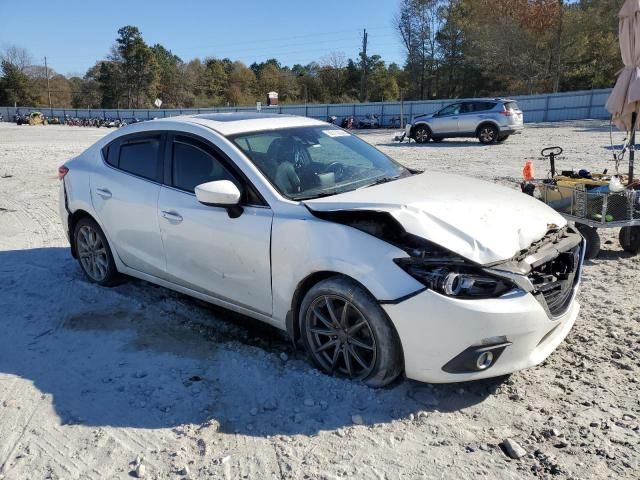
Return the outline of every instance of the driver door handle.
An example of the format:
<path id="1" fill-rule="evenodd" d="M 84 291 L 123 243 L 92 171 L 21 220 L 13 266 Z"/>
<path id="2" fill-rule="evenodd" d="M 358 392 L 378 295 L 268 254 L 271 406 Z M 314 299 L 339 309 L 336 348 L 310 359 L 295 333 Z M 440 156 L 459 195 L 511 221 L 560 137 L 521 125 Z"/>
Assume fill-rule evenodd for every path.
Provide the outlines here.
<path id="1" fill-rule="evenodd" d="M 96 188 L 95 192 L 97 194 L 105 199 L 108 199 L 112 197 L 112 193 L 108 189 L 104 188 Z"/>
<path id="2" fill-rule="evenodd" d="M 174 211 L 161 211 L 161 213 L 162 217 L 170 221 L 174 222 L 178 222 L 178 223 L 183 221 L 183 217 L 176 212 Z"/>

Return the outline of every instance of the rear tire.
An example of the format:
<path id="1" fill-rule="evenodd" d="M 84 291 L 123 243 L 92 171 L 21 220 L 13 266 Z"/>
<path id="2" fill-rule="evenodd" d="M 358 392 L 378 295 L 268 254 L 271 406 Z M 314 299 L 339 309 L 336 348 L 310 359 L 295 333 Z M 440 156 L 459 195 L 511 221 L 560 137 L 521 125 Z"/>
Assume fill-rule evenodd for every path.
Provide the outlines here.
<path id="1" fill-rule="evenodd" d="M 335 374 L 355 380 L 359 380 L 371 387 L 383 387 L 395 380 L 403 369 L 402 352 L 397 334 L 386 314 L 377 302 L 363 287 L 353 280 L 342 276 L 334 276 L 320 282 L 310 289 L 303 299 L 299 314 L 299 321 L 301 336 L 306 349 L 314 364 L 321 370 L 330 375 Z"/>
<path id="2" fill-rule="evenodd" d="M 75 251 L 82 270 L 88 279 L 92 282 L 104 286 L 113 286 L 119 283 L 121 279 L 114 261 L 109 244 L 103 232 L 95 220 L 88 217 L 84 217 L 79 220 L 75 226 L 73 236 Z"/>
<path id="3" fill-rule="evenodd" d="M 414 138 L 416 142 L 421 144 L 429 142 L 431 138 L 432 133 L 429 127 L 422 125 L 415 128 L 414 134 Z"/>
<path id="4" fill-rule="evenodd" d="M 586 244 L 585 251 L 585 259 L 591 260 L 596 257 L 599 253 L 601 247 L 600 238 L 597 232 L 596 228 L 589 226 L 585 224 L 575 223 L 576 228 L 585 239 Z"/>
<path id="5" fill-rule="evenodd" d="M 640 253 L 640 226 L 632 226 L 630 227 L 622 227 L 619 233 L 619 240 L 620 244 L 625 251 L 634 255 Z"/>
<path id="6" fill-rule="evenodd" d="M 492 144 L 496 142 L 498 138 L 499 133 L 497 128 L 493 125 L 489 124 L 484 124 L 479 127 L 477 133 L 477 137 L 479 141 L 483 144 Z"/>

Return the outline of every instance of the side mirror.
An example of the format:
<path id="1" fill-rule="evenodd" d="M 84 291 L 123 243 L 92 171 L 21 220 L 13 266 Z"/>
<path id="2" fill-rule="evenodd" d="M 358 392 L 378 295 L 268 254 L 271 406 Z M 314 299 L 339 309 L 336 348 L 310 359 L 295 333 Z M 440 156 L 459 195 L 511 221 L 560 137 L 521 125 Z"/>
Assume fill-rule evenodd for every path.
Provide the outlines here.
<path id="1" fill-rule="evenodd" d="M 221 207 L 226 208 L 228 214 L 230 218 L 236 218 L 242 214 L 243 210 L 239 203 L 241 194 L 237 186 L 232 182 L 228 180 L 220 180 L 201 184 L 195 187 L 195 194 L 198 201 L 203 204 L 209 206 Z"/>

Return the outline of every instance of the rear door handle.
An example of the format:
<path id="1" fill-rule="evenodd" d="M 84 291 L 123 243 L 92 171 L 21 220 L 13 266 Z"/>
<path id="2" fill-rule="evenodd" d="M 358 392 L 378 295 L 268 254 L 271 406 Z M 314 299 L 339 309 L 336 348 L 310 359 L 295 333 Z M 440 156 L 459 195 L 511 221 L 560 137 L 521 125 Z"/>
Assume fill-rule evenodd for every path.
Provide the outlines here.
<path id="1" fill-rule="evenodd" d="M 112 197 L 112 193 L 108 189 L 104 188 L 96 188 L 96 190 L 95 190 L 98 195 L 106 199 L 108 199 Z"/>
<path id="2" fill-rule="evenodd" d="M 182 222 L 183 218 L 182 216 L 175 212 L 171 211 L 161 211 L 161 213 L 162 217 L 170 221 L 177 222 Z"/>

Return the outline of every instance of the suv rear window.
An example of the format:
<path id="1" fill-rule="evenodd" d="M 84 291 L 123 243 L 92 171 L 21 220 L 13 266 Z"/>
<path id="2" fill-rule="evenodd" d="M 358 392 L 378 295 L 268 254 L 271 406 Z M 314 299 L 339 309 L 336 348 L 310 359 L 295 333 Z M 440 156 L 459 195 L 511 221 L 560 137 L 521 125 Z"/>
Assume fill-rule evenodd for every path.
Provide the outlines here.
<path id="1" fill-rule="evenodd" d="M 508 102 L 507 101 L 504 105 L 506 110 L 509 111 L 519 111 L 520 109 L 517 103 L 518 102 L 512 101 Z"/>

